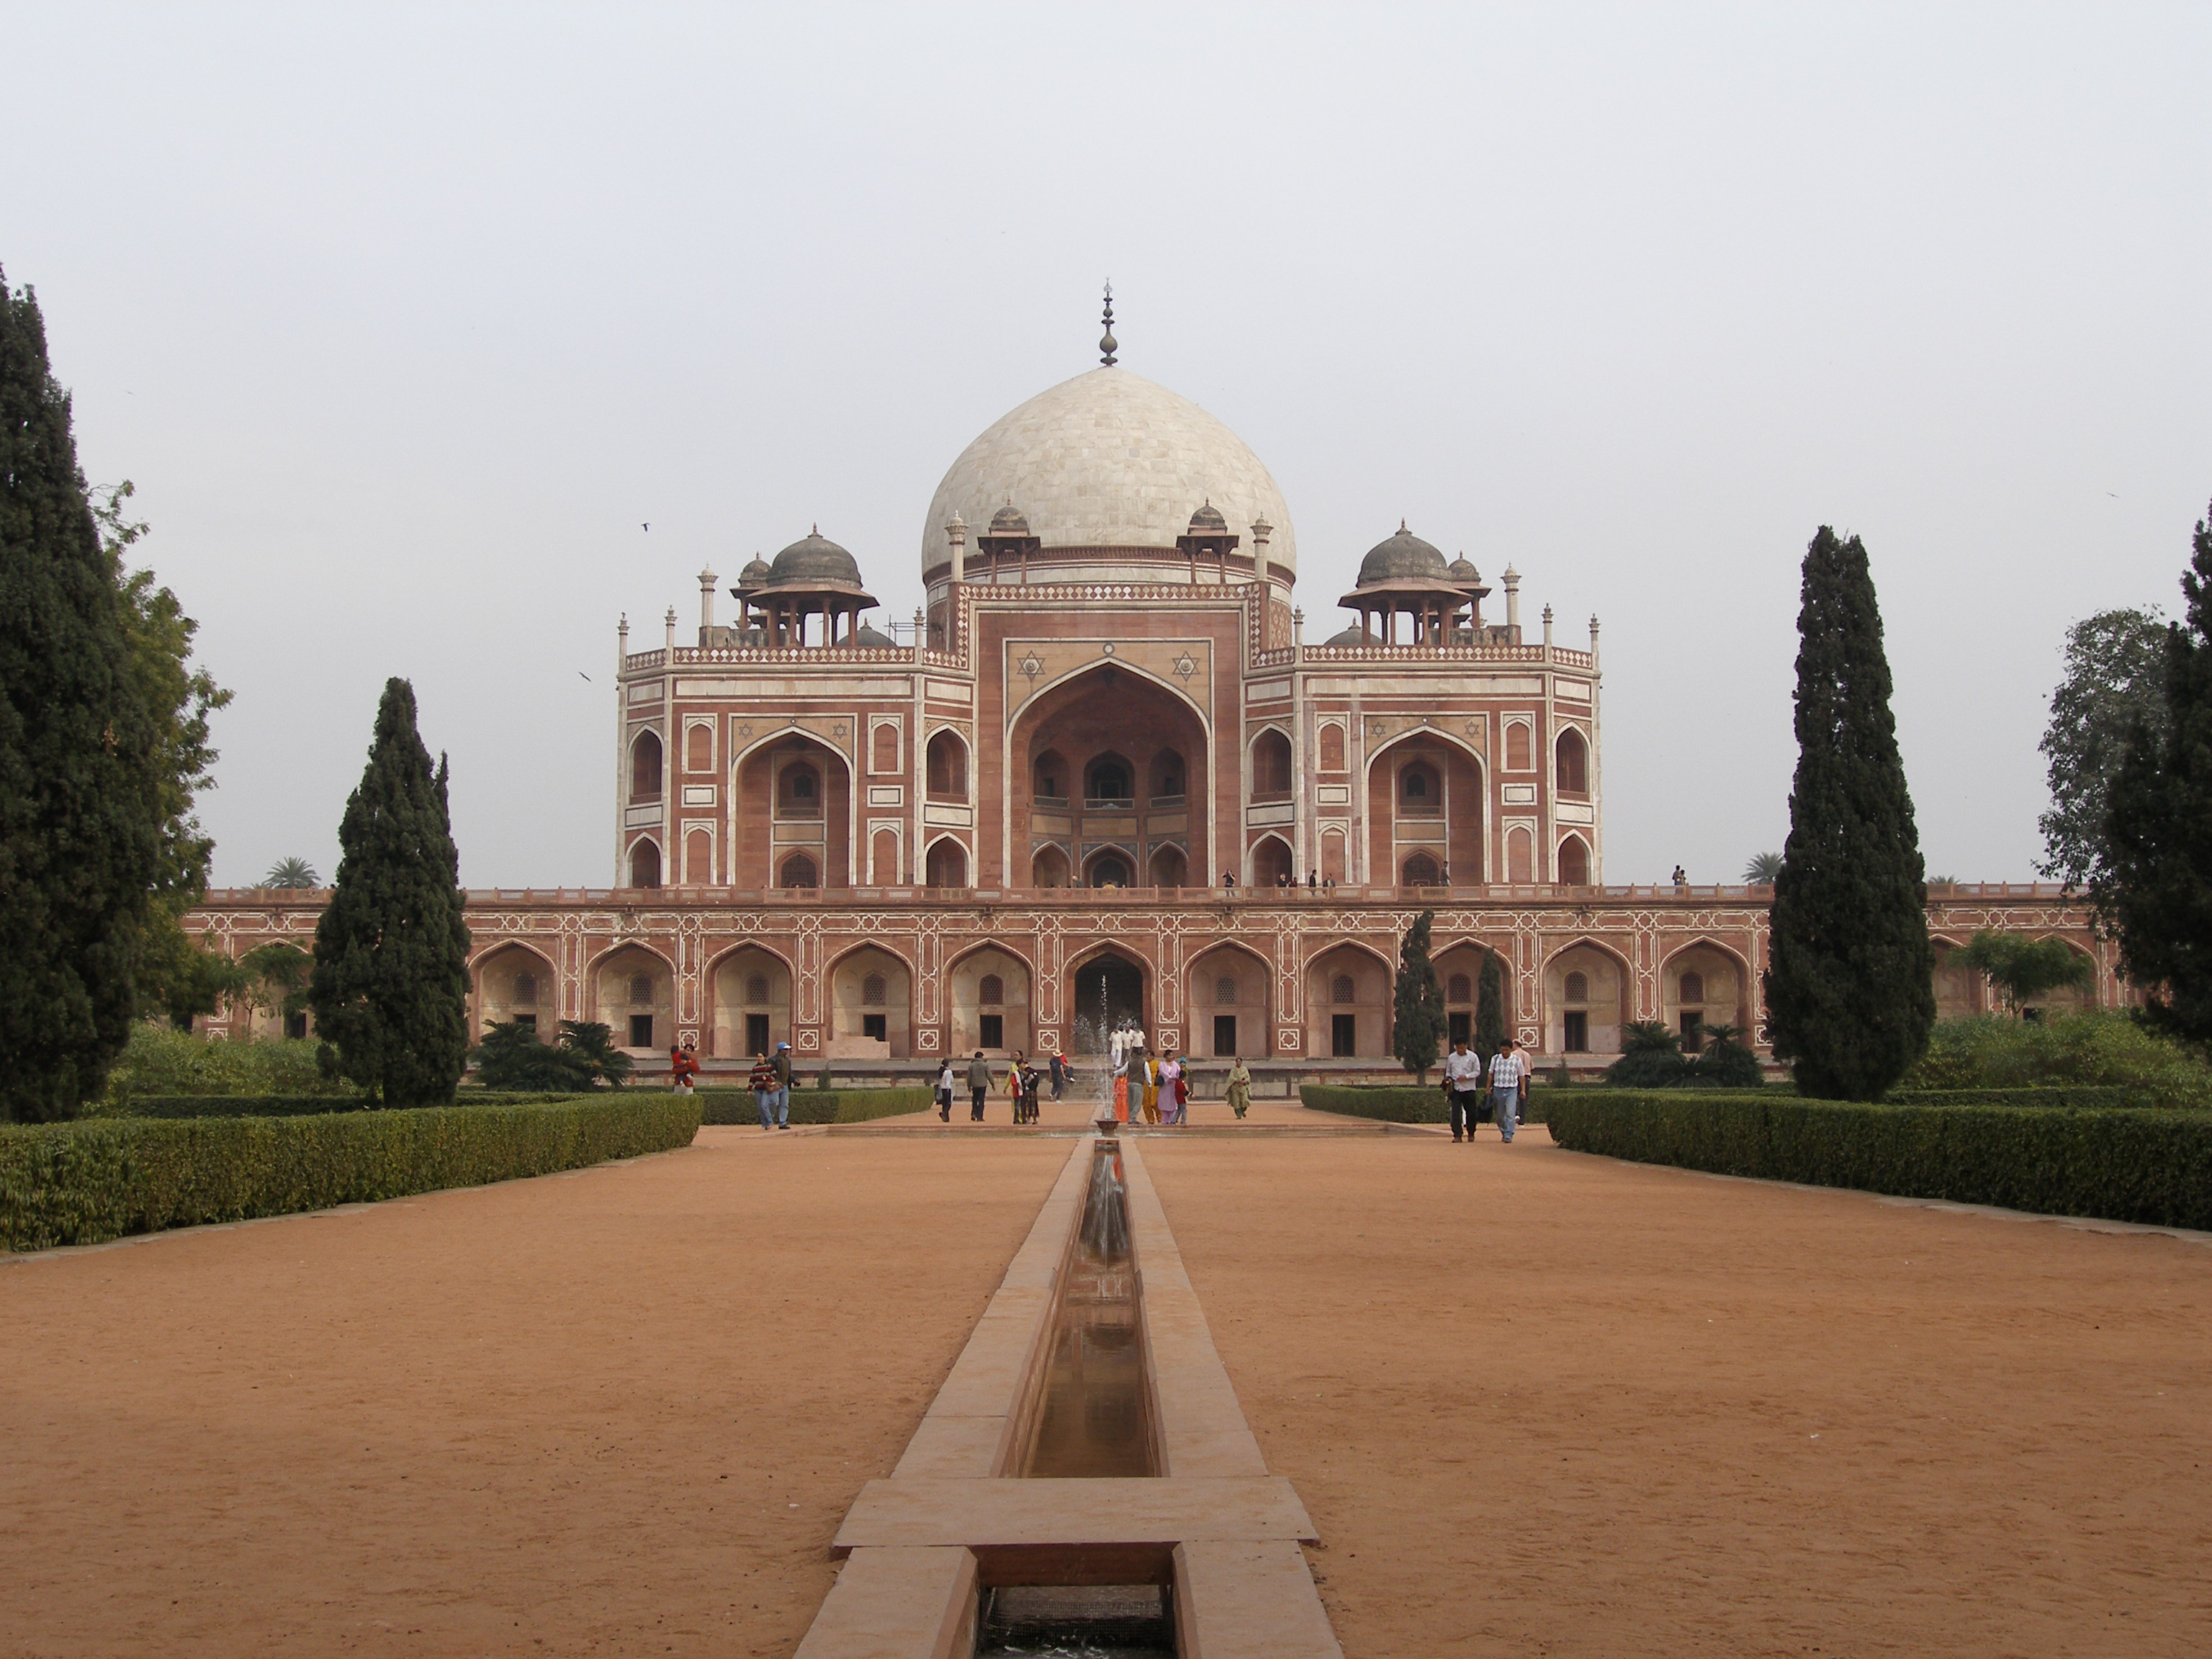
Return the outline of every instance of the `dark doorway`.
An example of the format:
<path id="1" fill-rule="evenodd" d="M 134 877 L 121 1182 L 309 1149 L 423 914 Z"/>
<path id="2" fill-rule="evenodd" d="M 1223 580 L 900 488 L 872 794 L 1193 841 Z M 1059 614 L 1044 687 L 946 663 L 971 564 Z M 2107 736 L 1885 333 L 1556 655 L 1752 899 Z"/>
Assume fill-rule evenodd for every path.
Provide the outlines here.
<path id="1" fill-rule="evenodd" d="M 866 1037 L 878 1041 L 887 1041 L 887 1016 L 884 1014 L 862 1014 L 862 1035 Z"/>
<path id="2" fill-rule="evenodd" d="M 1354 1057 L 1357 1054 L 1357 1016 L 1351 1014 L 1336 1014 L 1332 1016 L 1332 1057 Z"/>
<path id="3" fill-rule="evenodd" d="M 981 1014 L 978 1019 L 980 1045 L 988 1049 L 997 1049 L 1004 1048 L 1004 1018 L 999 1014 Z"/>
<path id="4" fill-rule="evenodd" d="M 763 1055 L 768 1052 L 769 1042 L 769 1015 L 757 1013 L 745 1015 L 745 1053 L 753 1055 Z"/>
<path id="5" fill-rule="evenodd" d="M 1588 1014 L 1586 1011 L 1571 1010 L 1564 1013 L 1564 1048 L 1566 1052 L 1581 1053 L 1589 1052 Z"/>
<path id="6" fill-rule="evenodd" d="M 1091 864 L 1090 885 L 1094 888 L 1126 888 L 1132 884 L 1132 872 L 1127 860 L 1115 854 L 1106 854 L 1095 859 Z"/>
<path id="7" fill-rule="evenodd" d="M 1219 1057 L 1235 1057 L 1238 1053 L 1237 1044 L 1237 1016 L 1218 1013 L 1213 1018 L 1213 1055 Z"/>
<path id="8" fill-rule="evenodd" d="M 1472 1014 L 1463 1011 L 1449 1013 L 1448 1018 L 1449 1028 L 1448 1037 L 1449 1042 L 1455 1047 L 1462 1043 L 1472 1043 Z"/>
<path id="9" fill-rule="evenodd" d="M 632 1048 L 653 1048 L 653 1019 L 651 1014 L 632 1014 L 629 1019 L 629 1046 Z"/>
<path id="10" fill-rule="evenodd" d="M 1109 1031 L 1125 1019 L 1144 1024 L 1144 973 L 1133 962 L 1109 951 L 1088 960 L 1075 971 L 1073 1014 L 1094 1031 Z"/>

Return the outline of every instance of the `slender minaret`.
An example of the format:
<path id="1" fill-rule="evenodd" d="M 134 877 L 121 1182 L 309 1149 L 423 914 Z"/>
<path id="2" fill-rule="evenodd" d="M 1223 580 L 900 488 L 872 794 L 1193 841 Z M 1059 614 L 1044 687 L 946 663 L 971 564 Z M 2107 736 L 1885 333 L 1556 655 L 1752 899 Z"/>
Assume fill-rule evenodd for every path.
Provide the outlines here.
<path id="1" fill-rule="evenodd" d="M 1269 583 L 1268 547 L 1273 526 L 1263 515 L 1252 522 L 1249 527 L 1253 543 L 1255 580 L 1264 586 Z"/>
<path id="2" fill-rule="evenodd" d="M 1548 651 L 1553 642 L 1553 608 L 1547 604 L 1542 611 L 1543 635 L 1543 643 Z"/>
<path id="3" fill-rule="evenodd" d="M 708 643 L 709 631 L 713 629 L 717 575 L 710 568 L 703 568 L 699 575 L 701 592 L 701 646 L 705 647 Z"/>
<path id="4" fill-rule="evenodd" d="M 951 581 L 957 585 L 964 580 L 964 552 L 967 538 L 967 525 L 957 509 L 945 526 L 951 550 Z"/>
<path id="5" fill-rule="evenodd" d="M 1518 592 L 1520 578 L 1516 570 L 1509 564 L 1504 574 L 1503 581 L 1506 599 L 1506 623 L 1510 631 L 1509 637 L 1515 643 L 1518 643 Z"/>

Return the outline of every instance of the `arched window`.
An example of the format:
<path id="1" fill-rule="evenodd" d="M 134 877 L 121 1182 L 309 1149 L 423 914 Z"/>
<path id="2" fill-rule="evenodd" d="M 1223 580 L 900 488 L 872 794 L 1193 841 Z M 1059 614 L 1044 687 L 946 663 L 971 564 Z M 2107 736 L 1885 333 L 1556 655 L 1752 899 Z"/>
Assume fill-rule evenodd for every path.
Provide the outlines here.
<path id="1" fill-rule="evenodd" d="M 1425 817 L 1442 816 L 1443 803 L 1440 776 L 1434 767 L 1424 762 L 1415 762 L 1404 766 L 1400 775 L 1400 804 L 1401 811 L 1407 816 Z"/>
<path id="2" fill-rule="evenodd" d="M 1505 746 L 1505 769 L 1518 772 L 1528 771 L 1534 769 L 1532 727 L 1524 721 L 1516 721 L 1507 725 L 1504 731 Z"/>
<path id="3" fill-rule="evenodd" d="M 1580 795 L 1588 793 L 1587 747 L 1580 733 L 1570 728 L 1561 732 L 1556 744 L 1556 785 L 1560 793 Z"/>
<path id="4" fill-rule="evenodd" d="M 1680 1001 L 1686 1006 L 1702 1005 L 1705 1000 L 1705 992 L 1702 975 L 1695 970 L 1682 973 L 1680 981 Z"/>
<path id="5" fill-rule="evenodd" d="M 629 1002 L 633 1006 L 650 1006 L 653 999 L 653 981 L 649 975 L 640 973 L 630 975 L 628 984 Z"/>
<path id="6" fill-rule="evenodd" d="M 756 971 L 748 975 L 744 983 L 744 994 L 748 1006 L 766 1006 L 769 1000 L 769 984 L 766 974 Z"/>
<path id="7" fill-rule="evenodd" d="M 514 1004 L 527 1006 L 535 1005 L 538 1000 L 537 980 L 535 975 L 527 971 L 518 973 L 514 977 L 511 999 Z"/>
<path id="8" fill-rule="evenodd" d="M 1151 764 L 1151 794 L 1155 799 L 1181 797 L 1184 792 L 1184 767 L 1182 755 L 1173 749 L 1164 749 L 1154 757 Z"/>
<path id="9" fill-rule="evenodd" d="M 1255 845 L 1252 854 L 1253 880 L 1256 885 L 1271 887 L 1285 885 L 1297 879 L 1293 857 L 1288 844 L 1279 836 L 1268 836 Z"/>
<path id="10" fill-rule="evenodd" d="M 633 744 L 631 792 L 633 799 L 641 799 L 659 797 L 662 789 L 663 750 L 659 737 L 650 730 L 641 733 Z"/>
<path id="11" fill-rule="evenodd" d="M 691 885 L 705 885 L 712 883 L 713 838 L 706 830 L 692 830 L 685 837 L 685 881 Z"/>
<path id="12" fill-rule="evenodd" d="M 1060 888 L 1069 885 L 1070 871 L 1066 856 L 1060 848 L 1049 846 L 1040 850 L 1034 857 L 1032 867 L 1032 885 L 1041 888 Z"/>
<path id="13" fill-rule="evenodd" d="M 1233 1005 L 1238 1000 L 1238 985 L 1235 975 L 1224 975 L 1218 978 L 1215 986 L 1215 1000 L 1218 1004 Z"/>
<path id="14" fill-rule="evenodd" d="M 1437 885 L 1440 881 L 1440 866 L 1434 858 L 1425 853 L 1416 853 L 1404 861 L 1401 876 L 1402 884 L 1408 886 Z"/>
<path id="15" fill-rule="evenodd" d="M 899 733 L 897 726 L 886 723 L 879 723 L 872 729 L 871 770 L 878 773 L 896 773 L 899 769 Z"/>
<path id="16" fill-rule="evenodd" d="M 1589 1000 L 1589 990 L 1588 978 L 1585 973 L 1578 970 L 1568 973 L 1564 979 L 1564 997 L 1568 1003 L 1587 1003 Z"/>
<path id="17" fill-rule="evenodd" d="M 1589 884 L 1589 849 L 1579 837 L 1571 836 L 1560 843 L 1558 858 L 1558 879 L 1562 884 L 1578 886 Z"/>
<path id="18" fill-rule="evenodd" d="M 823 808 L 820 775 L 810 763 L 798 762 L 786 765 L 778 776 L 778 813 L 781 817 L 811 818 L 822 817 Z"/>
<path id="19" fill-rule="evenodd" d="M 1356 988 L 1353 978 L 1349 975 L 1340 974 L 1334 976 L 1331 982 L 1331 1001 L 1334 1004 L 1350 1004 L 1356 1001 Z"/>
<path id="20" fill-rule="evenodd" d="M 882 1007 L 886 1002 L 886 978 L 881 972 L 869 972 L 863 979 L 861 988 L 861 1001 L 864 1006 Z"/>
<path id="21" fill-rule="evenodd" d="M 694 773 L 707 773 L 713 769 L 714 731 L 710 726 L 695 724 L 687 727 L 685 735 L 686 749 L 686 769 Z"/>
<path id="22" fill-rule="evenodd" d="M 1131 866 L 1126 860 L 1116 854 L 1108 854 L 1094 858 L 1090 867 L 1090 885 L 1094 889 L 1111 887 L 1126 888 L 1133 882 Z"/>
<path id="23" fill-rule="evenodd" d="M 872 884 L 879 886 L 890 886 L 898 883 L 899 838 L 895 831 L 879 829 L 871 839 Z"/>
<path id="24" fill-rule="evenodd" d="M 1470 1003 L 1474 1000 L 1471 977 L 1464 973 L 1455 973 L 1449 977 L 1447 987 L 1446 999 L 1449 1003 L 1462 1004 Z"/>
<path id="25" fill-rule="evenodd" d="M 1344 726 L 1331 722 L 1322 726 L 1319 734 L 1319 769 L 1324 772 L 1340 772 L 1346 769 L 1346 738 Z"/>
<path id="26" fill-rule="evenodd" d="M 930 738 L 926 751 L 928 794 L 933 799 L 963 802 L 968 797 L 967 757 L 965 745 L 957 735 L 949 731 L 940 731 Z"/>
<path id="27" fill-rule="evenodd" d="M 1151 866 L 1152 884 L 1155 887 L 1179 889 L 1185 885 L 1187 872 L 1187 861 L 1181 851 L 1170 846 L 1158 849 L 1153 855 Z"/>
<path id="28" fill-rule="evenodd" d="M 947 839 L 939 842 L 929 848 L 926 863 L 926 883 L 932 888 L 957 889 L 968 886 L 968 861 L 965 848 L 957 841 Z"/>
<path id="29" fill-rule="evenodd" d="M 978 985 L 978 1002 L 986 1006 L 1002 1005 L 1005 1000 L 1003 981 L 1000 975 L 992 974 L 982 975 Z"/>
<path id="30" fill-rule="evenodd" d="M 1255 798 L 1267 796 L 1286 797 L 1291 790 L 1291 750 L 1288 740 L 1280 731 L 1271 730 L 1263 732 L 1254 741 L 1251 750 L 1253 792 Z"/>
<path id="31" fill-rule="evenodd" d="M 1068 775 L 1066 762 L 1057 750 L 1048 750 L 1036 757 L 1033 765 L 1033 794 L 1038 804 L 1061 806 L 1066 805 L 1066 783 Z"/>
<path id="32" fill-rule="evenodd" d="M 1087 800 L 1127 802 L 1133 801 L 1133 774 L 1128 763 L 1119 756 L 1103 756 L 1093 760 L 1087 769 L 1085 793 Z"/>
<path id="33" fill-rule="evenodd" d="M 780 870 L 778 886 L 784 890 L 811 890 L 819 887 L 818 866 L 811 857 L 804 854 L 793 854 L 785 860 Z"/>
<path id="34" fill-rule="evenodd" d="M 1527 884 L 1533 881 L 1533 836 L 1526 828 L 1516 828 L 1509 832 L 1507 842 L 1508 881 L 1516 884 Z"/>
<path id="35" fill-rule="evenodd" d="M 661 885 L 661 862 L 659 847 L 650 840 L 642 840 L 633 848 L 630 860 L 630 884 L 633 887 L 656 889 Z"/>

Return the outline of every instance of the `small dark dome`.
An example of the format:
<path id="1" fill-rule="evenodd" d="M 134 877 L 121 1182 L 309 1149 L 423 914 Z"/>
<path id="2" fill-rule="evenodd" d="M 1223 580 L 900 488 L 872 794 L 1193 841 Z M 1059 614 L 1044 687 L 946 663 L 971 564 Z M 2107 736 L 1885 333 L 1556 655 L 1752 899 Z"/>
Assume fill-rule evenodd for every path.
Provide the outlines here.
<path id="1" fill-rule="evenodd" d="M 1222 533 L 1227 532 L 1227 523 L 1222 513 L 1212 506 L 1209 497 L 1192 515 L 1188 526 L 1189 532 L 1194 535 Z"/>
<path id="2" fill-rule="evenodd" d="M 771 568 L 766 560 L 756 556 L 744 565 L 738 575 L 736 585 L 741 589 L 758 588 L 770 580 Z"/>
<path id="3" fill-rule="evenodd" d="M 1455 581 L 1463 586 L 1479 585 L 1481 580 L 1477 568 L 1462 554 L 1449 563 L 1449 573 Z"/>
<path id="4" fill-rule="evenodd" d="M 994 514 L 988 533 L 993 536 L 1027 536 L 1030 531 L 1025 514 L 1009 502 Z"/>
<path id="5" fill-rule="evenodd" d="M 845 585 L 858 588 L 861 584 L 856 561 L 847 550 L 821 536 L 817 527 L 806 537 L 787 546 L 775 556 L 766 583 L 772 586 L 804 586 L 824 583 Z"/>
<path id="6" fill-rule="evenodd" d="M 1371 642 L 1358 625 L 1346 628 L 1323 642 L 1328 646 L 1337 647 L 1358 646 Z"/>
<path id="7" fill-rule="evenodd" d="M 1408 532 L 1402 520 L 1400 532 L 1373 547 L 1362 562 L 1357 584 L 1361 587 L 1394 580 L 1432 580 L 1440 586 L 1449 585 L 1449 573 L 1443 555 L 1434 545 Z"/>
<path id="8" fill-rule="evenodd" d="M 855 630 L 848 643 L 857 647 L 892 647 L 896 645 L 894 640 L 871 626 L 863 624 Z"/>

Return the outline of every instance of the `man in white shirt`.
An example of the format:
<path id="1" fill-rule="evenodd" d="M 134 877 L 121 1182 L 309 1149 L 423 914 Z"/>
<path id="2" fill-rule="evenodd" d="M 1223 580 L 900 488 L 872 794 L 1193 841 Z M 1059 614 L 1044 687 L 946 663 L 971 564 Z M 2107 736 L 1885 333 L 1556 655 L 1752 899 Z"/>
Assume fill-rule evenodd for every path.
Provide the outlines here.
<path id="1" fill-rule="evenodd" d="M 1482 1087 L 1482 1066 L 1480 1057 L 1470 1052 L 1468 1042 L 1462 1039 L 1443 1061 L 1445 1087 L 1449 1097 L 1449 1116 L 1454 1143 L 1472 1142 Z"/>
<path id="2" fill-rule="evenodd" d="M 1503 1141 L 1510 1144 L 1517 1125 L 1522 1091 L 1528 1069 L 1513 1039 L 1508 1036 L 1501 1050 L 1492 1059 L 1489 1070 L 1493 1109 Z"/>

